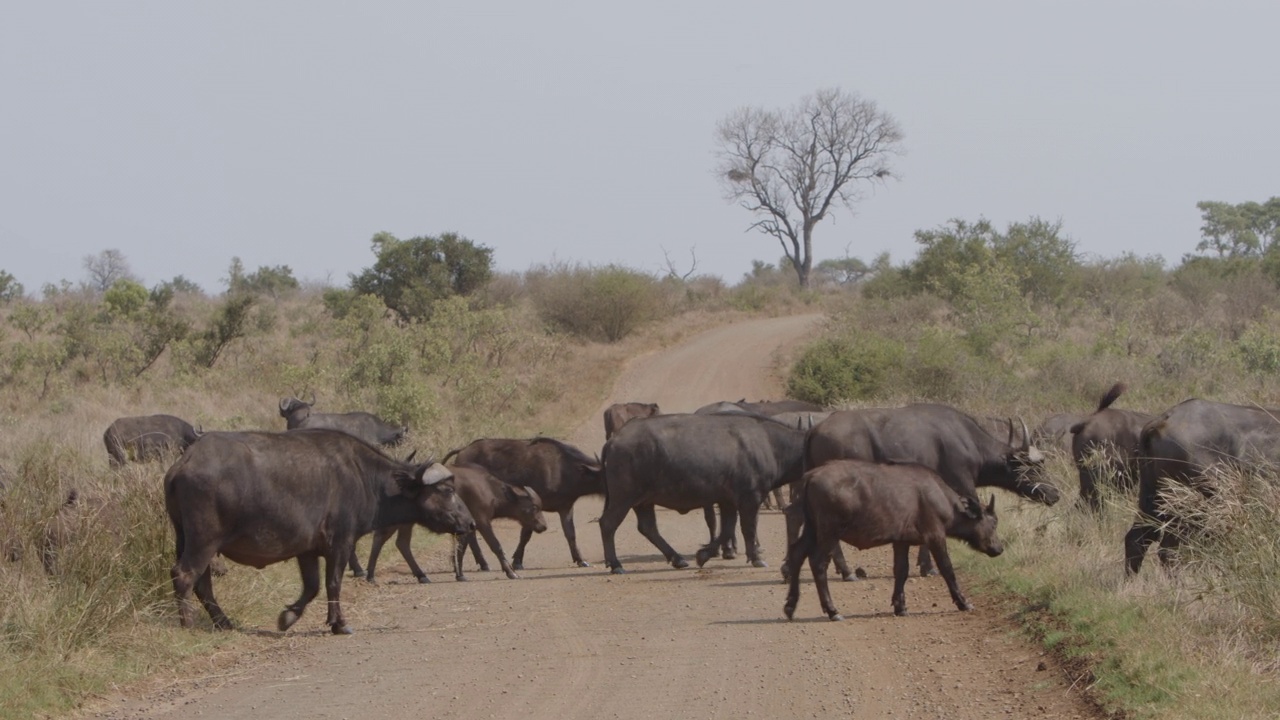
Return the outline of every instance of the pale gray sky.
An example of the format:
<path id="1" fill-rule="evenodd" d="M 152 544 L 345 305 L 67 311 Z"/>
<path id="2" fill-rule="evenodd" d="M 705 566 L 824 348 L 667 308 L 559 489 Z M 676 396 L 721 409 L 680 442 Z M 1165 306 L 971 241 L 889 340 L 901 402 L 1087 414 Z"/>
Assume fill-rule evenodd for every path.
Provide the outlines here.
<path id="1" fill-rule="evenodd" d="M 756 258 L 773 262 L 782 254 L 775 240 L 745 231 L 752 218 L 725 200 L 712 172 L 715 123 L 740 105 L 785 106 L 820 88 L 838 86 L 875 101 L 900 121 L 908 154 L 895 164 L 903 179 L 869 193 L 854 215 L 842 211 L 815 233 L 817 258 L 890 252 L 897 263 L 915 256 L 914 230 L 984 216 L 1002 226 L 1034 216 L 1060 220 L 1081 251 L 1111 257 L 1128 250 L 1176 261 L 1199 241 L 1199 200 L 1262 201 L 1280 193 L 1280 49 L 1280 2 L 1041 2 L 885 3 L 732 1 L 726 2 L 569 3 L 305 2 L 9 2 L 0 7 L 0 264 L 34 292 L 45 282 L 82 279 L 81 257 L 118 247 L 148 285 L 181 273 L 216 292 L 233 255 L 248 266 L 288 264 L 300 278 L 345 279 L 373 262 L 368 239 L 383 229 L 401 237 L 455 231 L 493 249 L 498 268 L 518 271 L 551 259 L 662 270 L 664 247 L 684 270 L 695 246 L 699 270 L 736 282 Z"/>

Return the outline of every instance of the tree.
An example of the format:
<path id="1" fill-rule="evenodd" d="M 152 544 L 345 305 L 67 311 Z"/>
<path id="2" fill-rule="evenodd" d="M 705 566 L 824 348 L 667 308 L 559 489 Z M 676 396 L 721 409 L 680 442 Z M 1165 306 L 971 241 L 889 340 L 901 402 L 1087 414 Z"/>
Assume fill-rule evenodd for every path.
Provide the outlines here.
<path id="1" fill-rule="evenodd" d="M 0 304 L 5 304 L 22 297 L 25 291 L 24 286 L 10 273 L 4 270 L 0 270 Z"/>
<path id="2" fill-rule="evenodd" d="M 90 288 L 99 292 L 104 292 L 112 286 L 116 281 L 124 279 L 136 280 L 131 271 L 127 260 L 122 252 L 117 249 L 107 249 L 96 255 L 89 255 L 84 257 L 82 263 L 88 277 L 87 284 Z"/>
<path id="3" fill-rule="evenodd" d="M 484 286 L 492 275 L 492 250 L 454 233 L 444 233 L 438 237 L 422 236 L 402 241 L 386 231 L 372 236 L 371 245 L 377 259 L 373 267 L 364 269 L 360 274 L 351 276 L 351 289 L 360 294 L 370 294 L 378 297 L 405 322 L 430 318 L 432 303 L 454 295 L 469 295 Z"/>
<path id="4" fill-rule="evenodd" d="M 229 291 L 233 293 L 244 293 L 266 295 L 276 299 L 299 289 L 300 284 L 287 264 L 273 267 L 261 266 L 255 271 L 246 275 L 238 257 L 233 259 L 233 265 L 229 275 Z"/>
<path id="5" fill-rule="evenodd" d="M 1196 251 L 1213 251 L 1220 258 L 1260 257 L 1265 255 L 1280 237 L 1280 197 L 1272 197 L 1265 203 L 1247 202 L 1236 205 L 1222 202 L 1203 201 L 1196 204 L 1202 215 L 1202 240 L 1196 247 Z"/>
<path id="6" fill-rule="evenodd" d="M 875 103 L 839 89 L 826 89 L 804 98 L 791 108 L 773 111 L 748 106 L 732 113 L 718 124 L 717 175 L 725 186 L 727 197 L 760 218 L 750 226 L 778 240 L 802 287 L 808 287 L 812 263 L 812 232 L 838 202 L 850 210 L 861 197 L 861 184 L 881 182 L 893 177 L 888 161 L 902 152 L 903 133 L 893 117 L 877 108 Z"/>

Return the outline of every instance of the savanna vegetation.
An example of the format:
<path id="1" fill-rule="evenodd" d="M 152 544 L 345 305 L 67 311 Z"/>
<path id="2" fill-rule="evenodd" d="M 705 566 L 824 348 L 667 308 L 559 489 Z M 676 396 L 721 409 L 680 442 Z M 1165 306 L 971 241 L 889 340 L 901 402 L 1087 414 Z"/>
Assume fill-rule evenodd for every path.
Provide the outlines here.
<path id="1" fill-rule="evenodd" d="M 37 300 L 0 271 L 0 340 L 0 552 L 0 717 L 59 714 L 108 686 L 187 662 L 214 669 L 220 656 L 270 650 L 275 637 L 180 631 L 167 574 L 173 550 L 160 485 L 165 462 L 109 469 L 101 432 L 118 416 L 168 412 L 209 430 L 282 429 L 278 399 L 315 393 L 321 411 L 368 410 L 411 428 L 409 449 L 440 453 L 482 435 L 559 435 L 599 404 L 626 356 L 737 315 L 823 310 L 829 318 L 822 336 L 799 352 L 787 381 L 790 395 L 834 405 L 883 405 L 919 400 L 947 401 L 975 414 L 1021 415 L 1031 424 L 1056 411 L 1088 412 L 1116 380 L 1130 385 L 1118 405 L 1159 412 L 1189 396 L 1271 406 L 1280 383 L 1280 276 L 1274 226 L 1241 221 L 1237 206 L 1205 206 L 1207 244 L 1172 267 L 1157 257 L 1082 258 L 1060 224 L 1034 219 L 1000 228 L 984 220 L 958 220 L 916 233 L 920 252 L 907 263 L 847 258 L 815 264 L 808 289 L 798 289 L 792 263 L 759 263 L 733 287 L 713 277 L 647 274 L 626 268 L 549 264 L 517 274 L 493 273 L 491 252 L 461 236 L 373 239 L 374 263 L 338 288 L 298 280 L 286 265 L 249 271 L 233 259 L 221 294 L 208 293 L 181 276 L 147 288 L 114 251 L 85 261 L 86 281 L 45 287 Z M 1186 549 L 1180 570 L 1168 573 L 1153 561 L 1136 580 L 1123 578 L 1121 538 L 1133 519 L 1133 499 L 1111 491 L 1099 516 L 1074 507 L 1075 470 L 1059 452 L 1051 457 L 1047 476 L 1067 497 L 1053 508 L 1001 499 L 1001 528 L 1009 551 L 997 560 L 956 558 L 1040 640 L 1071 660 L 1106 707 L 1137 717 L 1267 717 L 1280 713 L 1277 673 L 1280 607 L 1271 591 L 1280 579 L 1276 486 L 1259 476 L 1225 478 L 1215 503 L 1196 494 L 1176 499 L 1214 530 Z M 296 570 L 285 564 L 260 571 L 234 565 L 217 587 L 239 622 L 267 626 L 296 591 Z M 346 584 L 353 621 L 359 622 L 361 583 Z M 81 501 L 55 521 L 72 489 Z M 45 552 L 51 527 L 62 540 L 54 553 Z"/>

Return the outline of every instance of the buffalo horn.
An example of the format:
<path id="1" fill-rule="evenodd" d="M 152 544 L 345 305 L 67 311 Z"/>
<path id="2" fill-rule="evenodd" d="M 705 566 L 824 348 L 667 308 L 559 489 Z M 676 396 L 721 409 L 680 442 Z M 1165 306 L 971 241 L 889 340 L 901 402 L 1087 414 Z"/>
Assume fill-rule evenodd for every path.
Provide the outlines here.
<path id="1" fill-rule="evenodd" d="M 1012 447 L 1013 444 L 1014 434 L 1013 417 L 1007 418 L 1008 428 L 1008 437 L 1007 444 Z"/>
<path id="2" fill-rule="evenodd" d="M 416 455 L 417 450 L 415 448 L 405 459 L 403 463 L 408 464 L 412 463 L 413 459 Z"/>
<path id="3" fill-rule="evenodd" d="M 1022 447 L 1023 452 L 1030 452 L 1030 435 L 1025 421 L 1019 416 L 1019 421 L 1021 424 L 1023 436 Z"/>
<path id="4" fill-rule="evenodd" d="M 311 393 L 311 399 L 309 404 L 313 406 L 316 402 L 316 396 L 313 390 Z"/>
<path id="5" fill-rule="evenodd" d="M 994 492 L 990 497 L 990 499 L 986 509 L 987 514 L 995 514 L 995 497 Z"/>
<path id="6" fill-rule="evenodd" d="M 281 398 L 279 406 L 281 412 L 286 412 L 292 398 Z"/>

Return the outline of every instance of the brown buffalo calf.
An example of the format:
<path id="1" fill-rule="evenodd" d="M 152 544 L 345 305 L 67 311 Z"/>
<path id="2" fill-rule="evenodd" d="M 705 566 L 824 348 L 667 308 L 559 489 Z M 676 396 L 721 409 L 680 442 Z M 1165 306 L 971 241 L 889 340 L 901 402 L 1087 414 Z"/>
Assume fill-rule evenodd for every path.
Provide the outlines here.
<path id="1" fill-rule="evenodd" d="M 997 535 L 994 495 L 985 509 L 976 498 L 961 496 L 946 485 L 936 472 L 919 465 L 886 465 L 857 460 L 833 461 L 806 473 L 801 483 L 805 530 L 788 554 L 789 591 L 783 612 L 792 619 L 799 596 L 800 563 L 808 559 L 823 610 L 831 620 L 843 620 L 832 601 L 826 573 L 831 554 L 842 540 L 862 550 L 892 543 L 894 551 L 894 589 L 891 603 L 896 615 L 906 615 L 905 584 L 909 571 L 909 548 L 913 545 L 925 545 L 934 555 L 955 604 L 961 610 L 973 609 L 959 590 L 947 550 L 946 537 L 961 539 L 972 547 L 993 557 L 1004 551 Z"/>
<path id="2" fill-rule="evenodd" d="M 533 488 L 512 486 L 502 482 L 480 466 L 467 464 L 446 466 L 453 473 L 456 493 L 473 517 L 476 530 L 458 537 L 455 559 L 455 576 L 457 581 L 465 581 L 461 563 L 466 550 L 470 546 L 482 569 L 487 569 L 476 536 L 477 530 L 495 554 L 504 573 L 511 579 L 519 578 L 509 562 L 491 525 L 494 518 L 508 518 L 517 520 L 523 528 L 539 533 L 544 532 L 547 527 L 540 498 Z M 396 535 L 396 546 L 420 584 L 431 581 L 415 560 L 411 552 L 412 524 L 375 530 L 366 578 L 374 583 L 376 562 L 383 545 L 394 531 Z M 364 574 L 353 554 L 351 562 L 354 575 L 359 576 Z"/>
<path id="3" fill-rule="evenodd" d="M 659 406 L 655 403 L 628 402 L 628 403 L 613 404 L 605 410 L 603 417 L 605 430 L 606 441 L 630 419 L 649 417 L 660 414 Z"/>

